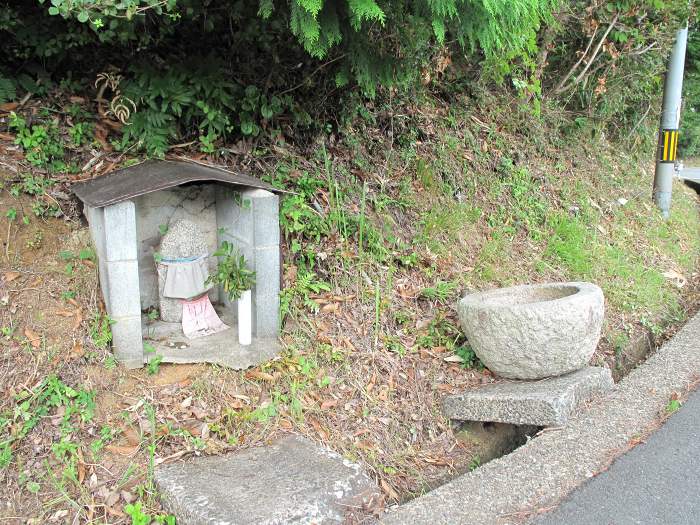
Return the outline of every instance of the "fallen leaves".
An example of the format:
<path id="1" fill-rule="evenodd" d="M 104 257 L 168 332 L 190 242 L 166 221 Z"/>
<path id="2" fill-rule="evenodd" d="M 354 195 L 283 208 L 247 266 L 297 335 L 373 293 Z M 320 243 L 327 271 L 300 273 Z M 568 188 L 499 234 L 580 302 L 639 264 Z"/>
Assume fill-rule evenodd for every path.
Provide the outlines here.
<path id="1" fill-rule="evenodd" d="M 358 440 L 353 444 L 359 449 L 366 451 L 373 451 L 377 449 L 376 445 L 367 440 Z"/>
<path id="2" fill-rule="evenodd" d="M 134 428 L 130 427 L 122 427 L 122 434 L 130 446 L 139 446 L 142 440 L 138 432 Z"/>
<path id="3" fill-rule="evenodd" d="M 41 345 L 41 339 L 40 335 L 35 332 L 28 327 L 24 329 L 24 334 L 31 346 L 35 349 L 39 349 Z"/>
<path id="4" fill-rule="evenodd" d="M 19 107 L 19 103 L 17 102 L 7 102 L 9 103 L 0 104 L 0 111 L 9 113 L 9 112 L 13 111 Z M 9 137 L 14 138 L 12 135 L 8 135 Z M 8 138 L 4 140 L 10 140 L 12 139 Z"/>
<path id="5" fill-rule="evenodd" d="M 80 449 L 78 449 L 78 453 L 79 459 L 77 466 L 78 476 L 78 481 L 81 485 L 82 484 L 85 478 L 86 474 L 86 466 L 84 460 L 80 451 Z"/>
<path id="6" fill-rule="evenodd" d="M 235 396 L 230 397 L 226 404 L 230 408 L 235 410 L 239 410 L 250 404 L 251 402 L 250 398 L 245 397 L 247 396 L 233 395 Z"/>
<path id="7" fill-rule="evenodd" d="M 673 285 L 680 289 L 684 287 L 687 283 L 687 279 L 683 275 L 678 272 L 674 270 L 667 270 L 661 274 L 666 278 L 672 281 Z"/>
<path id="8" fill-rule="evenodd" d="M 327 304 L 321 308 L 321 312 L 324 313 L 330 313 L 337 312 L 340 308 L 340 303 L 334 302 L 335 303 L 331 303 Z"/>
<path id="9" fill-rule="evenodd" d="M 84 346 L 82 341 L 74 341 L 74 342 L 69 352 L 68 357 L 74 359 L 78 359 L 84 356 L 85 352 Z M 58 354 L 55 358 L 58 359 Z"/>
<path id="10" fill-rule="evenodd" d="M 417 298 L 420 294 L 422 288 L 417 282 L 406 279 L 398 279 L 396 285 L 396 291 L 400 297 L 404 299 L 413 300 Z"/>
<path id="11" fill-rule="evenodd" d="M 94 132 L 95 140 L 100 143 L 104 151 L 109 152 L 113 150 L 112 146 L 109 141 L 108 136 L 109 138 L 110 131 L 107 126 L 104 125 L 102 120 L 102 122 L 97 122 L 94 127 Z"/>
<path id="12" fill-rule="evenodd" d="M 78 329 L 84 320 L 82 307 L 78 305 L 78 303 L 73 300 L 69 301 L 76 306 L 75 310 L 73 311 L 62 309 L 55 311 L 55 314 L 62 317 L 74 317 L 71 328 L 74 331 Z"/>
<path id="13" fill-rule="evenodd" d="M 321 307 L 320 310 L 321 313 L 339 313 L 340 311 L 341 303 L 347 302 L 352 300 L 356 297 L 353 295 L 340 295 L 327 294 L 323 295 L 311 295 L 312 300 Z"/>
<path id="14" fill-rule="evenodd" d="M 7 283 L 11 282 L 20 277 L 22 273 L 15 271 L 8 271 L 3 273 L 3 280 Z"/>
<path id="15" fill-rule="evenodd" d="M 312 417 L 308 417 L 306 421 L 311 425 L 318 435 L 323 441 L 328 441 L 329 437 L 328 433 L 321 425 L 318 420 Z"/>
<path id="16" fill-rule="evenodd" d="M 254 370 L 250 370 L 245 373 L 246 379 L 255 380 L 260 380 L 268 382 L 275 382 L 275 378 L 272 374 L 265 372 Z"/>
<path id="17" fill-rule="evenodd" d="M 634 447 L 640 444 L 645 444 L 646 440 L 641 437 L 637 436 L 636 436 L 629 440 L 628 445 L 630 447 Z"/>
<path id="18" fill-rule="evenodd" d="M 324 400 L 321 404 L 321 409 L 324 410 L 328 410 L 328 409 L 336 407 L 338 404 L 338 400 L 336 399 L 326 399 L 328 400 Z"/>
<path id="19" fill-rule="evenodd" d="M 136 454 L 140 446 L 134 445 L 117 445 L 111 444 L 105 446 L 105 450 L 122 456 L 126 456 L 130 457 Z"/>
<path id="20" fill-rule="evenodd" d="M 382 490 L 390 500 L 397 501 L 399 500 L 399 495 L 389 483 L 383 478 L 380 481 L 380 486 Z"/>

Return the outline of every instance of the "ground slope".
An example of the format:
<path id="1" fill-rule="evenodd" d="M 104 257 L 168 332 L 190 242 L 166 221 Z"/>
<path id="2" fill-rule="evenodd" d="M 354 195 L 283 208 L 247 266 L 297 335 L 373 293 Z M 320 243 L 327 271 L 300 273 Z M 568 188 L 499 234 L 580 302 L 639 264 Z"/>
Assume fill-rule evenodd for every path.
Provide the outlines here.
<path id="1" fill-rule="evenodd" d="M 67 198 L 68 177 L 43 176 L 24 161 L 23 151 L 4 135 L 0 230 L 4 235 L 0 297 L 2 396 L 0 412 L 0 500 L 8 502 L 0 513 L 8 521 L 128 522 L 137 502 L 146 510 L 159 508 L 150 473 L 155 464 L 193 454 L 215 454 L 257 444 L 285 432 L 297 432 L 322 442 L 363 465 L 376 478 L 390 502 L 408 498 L 479 462 L 470 448 L 458 442 L 439 408 L 441 396 L 497 380 L 479 364 L 458 327 L 453 303 L 467 291 L 526 282 L 587 279 L 601 285 L 607 297 L 604 336 L 592 362 L 623 372 L 627 347 L 641 334 L 662 335 L 667 325 L 682 321 L 696 300 L 695 285 L 700 237 L 696 194 L 677 184 L 671 220 L 663 221 L 649 200 L 654 155 L 638 155 L 639 143 L 611 144 L 593 129 L 570 126 L 552 116 L 536 117 L 515 102 L 503 100 L 477 104 L 466 99 L 449 103 L 425 99 L 405 108 L 373 108 L 372 117 L 302 150 L 281 143 L 253 153 L 242 162 L 257 175 L 295 192 L 282 202 L 282 225 L 285 241 L 283 354 L 279 359 L 243 373 L 210 366 L 165 366 L 136 371 L 124 371 L 111 357 L 87 230 Z M 85 174 L 110 170 L 124 156 L 103 151 Z"/>

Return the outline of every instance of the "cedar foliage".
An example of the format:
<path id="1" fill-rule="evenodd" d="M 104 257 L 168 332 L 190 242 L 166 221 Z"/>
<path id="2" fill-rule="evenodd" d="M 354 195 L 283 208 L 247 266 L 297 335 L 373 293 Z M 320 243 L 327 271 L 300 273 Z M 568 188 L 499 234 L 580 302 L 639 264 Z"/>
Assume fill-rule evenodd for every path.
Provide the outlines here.
<path id="1" fill-rule="evenodd" d="M 95 43 L 144 48 L 160 47 L 184 32 L 193 36 L 198 33 L 219 38 L 228 33 L 222 40 L 232 43 L 240 40 L 239 34 L 250 31 L 251 35 L 264 41 L 272 34 L 281 44 L 291 36 L 308 55 L 320 60 L 339 56 L 343 59 L 336 69 L 339 85 L 353 79 L 371 94 L 378 83 L 388 84 L 411 76 L 412 69 L 434 46 L 442 46 L 449 38 L 470 53 L 483 52 L 487 58 L 516 57 L 534 52 L 537 31 L 542 21 L 549 21 L 557 0 L 397 0 L 385 2 L 372 0 L 294 0 L 287 2 L 260 0 L 257 6 L 242 0 L 231 0 L 214 3 L 186 0 L 82 0 L 52 0 L 50 6 L 40 1 L 27 11 L 15 1 L 3 9 L 6 28 L 14 31 L 17 37 L 10 47 L 15 56 L 60 56 L 71 50 Z M 53 28 L 50 35 L 30 35 L 31 27 Z M 198 47 L 196 42 L 189 40 L 191 47 Z"/>
<path id="2" fill-rule="evenodd" d="M 0 60 L 0 102 L 30 92 L 41 97 L 56 91 L 94 93 L 94 79 L 105 71 L 121 81 L 103 95 L 126 112 L 121 148 L 134 143 L 151 155 L 162 155 L 170 144 L 195 140 L 206 154 L 215 152 L 217 145 L 239 136 L 281 135 L 301 141 L 321 130 L 340 129 L 344 121 L 364 112 L 366 97 L 387 96 L 414 100 L 424 85 L 441 96 L 492 88 L 501 82 L 539 117 L 542 100 L 556 99 L 579 126 L 588 126 L 625 137 L 630 130 L 641 132 L 654 115 L 671 38 L 688 13 L 688 5 L 672 0 L 417 0 L 223 0 L 216 2 L 181 0 L 9 0 L 0 6 L 0 35 L 5 53 Z"/>

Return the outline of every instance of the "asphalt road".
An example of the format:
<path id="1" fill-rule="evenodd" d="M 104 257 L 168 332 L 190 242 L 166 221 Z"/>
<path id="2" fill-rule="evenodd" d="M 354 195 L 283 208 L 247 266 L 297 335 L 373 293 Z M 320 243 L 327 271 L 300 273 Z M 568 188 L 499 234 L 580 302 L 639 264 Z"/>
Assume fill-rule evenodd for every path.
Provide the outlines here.
<path id="1" fill-rule="evenodd" d="M 696 182 L 700 182 L 700 167 L 684 167 L 680 172 L 680 176 L 686 180 L 690 180 Z"/>
<path id="2" fill-rule="evenodd" d="M 700 391 L 696 391 L 667 421 L 661 428 L 649 437 L 646 443 L 637 446 L 616 460 L 611 467 L 576 490 L 554 510 L 530 523 L 538 525 L 629 525 L 636 524 L 693 525 L 700 524 Z"/>

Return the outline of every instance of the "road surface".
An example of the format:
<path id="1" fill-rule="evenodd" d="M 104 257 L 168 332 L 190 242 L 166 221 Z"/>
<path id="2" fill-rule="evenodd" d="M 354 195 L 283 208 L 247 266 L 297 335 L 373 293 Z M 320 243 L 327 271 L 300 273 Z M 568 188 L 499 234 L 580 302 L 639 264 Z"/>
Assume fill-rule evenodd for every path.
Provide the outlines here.
<path id="1" fill-rule="evenodd" d="M 646 442 L 637 446 L 616 460 L 611 467 L 576 490 L 553 511 L 540 517 L 531 523 L 538 525 L 615 525 L 650 524 L 681 525 L 700 524 L 700 391 L 695 391 L 678 411 L 674 413 L 660 429 L 650 436 Z"/>

